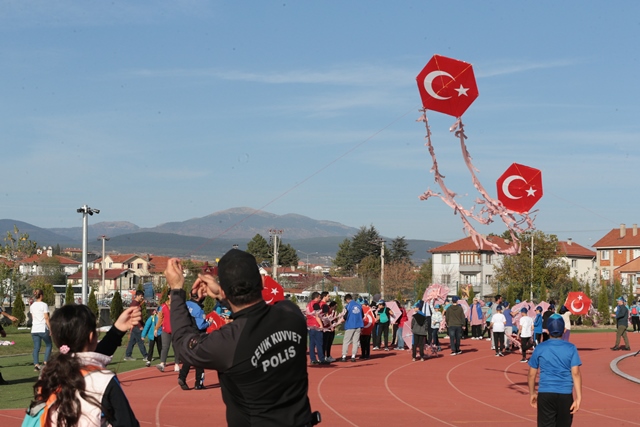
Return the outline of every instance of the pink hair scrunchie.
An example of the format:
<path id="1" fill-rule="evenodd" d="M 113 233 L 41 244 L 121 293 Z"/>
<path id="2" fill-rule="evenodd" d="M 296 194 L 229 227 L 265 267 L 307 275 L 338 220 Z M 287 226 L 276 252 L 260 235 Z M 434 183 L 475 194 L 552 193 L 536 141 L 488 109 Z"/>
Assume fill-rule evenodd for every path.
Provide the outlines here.
<path id="1" fill-rule="evenodd" d="M 62 345 L 59 350 L 61 354 L 67 354 L 70 350 L 70 348 L 66 345 Z"/>

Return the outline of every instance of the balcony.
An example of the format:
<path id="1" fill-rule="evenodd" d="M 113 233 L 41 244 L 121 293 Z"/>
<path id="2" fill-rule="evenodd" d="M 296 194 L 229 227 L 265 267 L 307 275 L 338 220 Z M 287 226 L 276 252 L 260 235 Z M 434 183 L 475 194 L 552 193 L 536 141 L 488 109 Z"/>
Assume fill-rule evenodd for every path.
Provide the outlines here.
<path id="1" fill-rule="evenodd" d="M 462 273 L 474 273 L 476 274 L 481 272 L 482 270 L 482 265 L 478 263 L 474 263 L 476 264 L 460 264 L 459 268 L 459 272 Z"/>

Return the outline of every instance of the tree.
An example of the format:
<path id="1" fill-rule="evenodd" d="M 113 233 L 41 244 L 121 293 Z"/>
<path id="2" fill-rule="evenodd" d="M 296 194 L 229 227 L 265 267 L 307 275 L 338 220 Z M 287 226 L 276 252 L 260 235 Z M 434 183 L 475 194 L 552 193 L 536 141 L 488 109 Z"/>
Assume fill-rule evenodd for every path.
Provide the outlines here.
<path id="1" fill-rule="evenodd" d="M 333 264 L 347 274 L 352 274 L 358 265 L 358 274 L 363 273 L 359 266 L 365 258 L 376 256 L 379 260 L 380 254 L 380 249 L 381 237 L 373 225 L 368 228 L 362 226 L 350 241 L 346 238 L 340 245 Z M 385 248 L 385 253 L 389 252 Z"/>
<path id="2" fill-rule="evenodd" d="M 25 307 L 21 291 L 16 292 L 16 299 L 12 311 L 12 315 L 18 319 L 18 325 L 24 324 L 26 318 L 25 311 Z"/>
<path id="3" fill-rule="evenodd" d="M 160 305 L 164 303 L 168 298 L 169 289 L 168 286 L 165 285 L 162 289 L 161 297 L 160 298 L 159 303 Z"/>
<path id="4" fill-rule="evenodd" d="M 598 293 L 598 311 L 604 321 L 609 325 L 610 319 L 609 296 L 608 288 L 605 284 L 601 284 L 600 289 Z"/>
<path id="5" fill-rule="evenodd" d="M 397 261 L 385 267 L 385 295 L 401 295 L 398 299 L 400 302 L 413 297 L 414 287 L 413 287 L 416 275 L 413 270 L 413 265 L 408 262 Z"/>
<path id="6" fill-rule="evenodd" d="M 69 283 L 66 288 L 65 293 L 65 305 L 74 303 L 74 298 L 75 298 L 74 294 L 74 290 L 71 284 L 72 283 Z"/>
<path id="7" fill-rule="evenodd" d="M 30 285 L 31 289 L 41 289 L 43 292 L 43 302 L 47 303 L 47 305 L 51 306 L 55 304 L 55 290 L 52 285 L 49 281 L 47 277 L 43 276 L 36 276 L 31 280 Z"/>
<path id="8" fill-rule="evenodd" d="M 21 233 L 16 225 L 14 225 L 13 233 L 9 230 L 4 238 L 4 245 L 0 245 L 0 256 L 4 257 L 8 261 L 5 263 L 0 263 L 3 267 L 0 271 L 0 295 L 12 294 L 21 290 L 21 284 L 22 278 L 16 263 L 18 259 L 33 255 L 36 251 L 37 243 L 30 240 L 28 233 Z M 12 303 L 10 298 L 10 308 Z"/>
<path id="9" fill-rule="evenodd" d="M 475 297 L 475 292 L 472 285 L 470 285 L 469 288 L 469 293 L 467 301 L 469 305 L 473 304 L 473 301 Z"/>
<path id="10" fill-rule="evenodd" d="M 351 240 L 347 238 L 343 242 L 339 244 L 339 248 L 333 261 L 333 264 L 343 273 L 348 274 L 352 274 L 354 270 L 356 264 L 352 255 L 351 244 Z"/>
<path id="11" fill-rule="evenodd" d="M 124 310 L 123 309 L 123 304 L 121 296 L 119 291 L 116 291 L 111 302 L 110 307 L 110 317 L 113 323 L 115 322 Z"/>
<path id="12" fill-rule="evenodd" d="M 536 288 L 536 284 L 546 283 L 552 298 L 558 298 L 567 292 L 571 284 L 569 277 L 570 267 L 562 258 L 562 254 L 558 252 L 558 241 L 556 235 L 546 235 L 542 232 L 536 231 L 517 235 L 522 244 L 520 254 L 504 256 L 501 264 L 495 267 L 496 282 L 513 287 L 512 292 L 515 297 L 521 299 L 528 299 L 531 287 Z M 531 260 L 531 249 L 533 243 L 533 270 Z M 540 295 L 539 300 L 545 300 L 544 295 Z"/>
<path id="13" fill-rule="evenodd" d="M 207 295 L 205 298 L 203 305 L 204 312 L 207 314 L 214 310 L 214 309 L 216 305 L 216 300 Z"/>
<path id="14" fill-rule="evenodd" d="M 92 288 L 90 293 L 89 296 L 88 303 L 87 305 L 91 311 L 95 315 L 98 322 L 100 321 L 99 310 L 99 309 L 96 298 L 94 289 Z"/>
<path id="15" fill-rule="evenodd" d="M 404 236 L 401 237 L 398 237 L 391 242 L 391 247 L 389 251 L 388 259 L 390 263 L 399 262 L 412 263 L 411 255 L 415 252 L 408 250 L 408 244 L 406 241 Z"/>
<path id="16" fill-rule="evenodd" d="M 299 261 L 299 256 L 298 258 L 297 252 L 289 243 L 284 245 L 280 245 L 278 252 L 278 263 L 283 266 L 297 266 Z"/>
<path id="17" fill-rule="evenodd" d="M 433 283 L 432 278 L 432 259 L 430 259 L 422 264 L 418 273 L 415 279 L 415 294 L 416 292 L 415 301 L 420 300 L 424 294 L 427 288 Z"/>
<path id="18" fill-rule="evenodd" d="M 251 254 L 255 257 L 258 264 L 260 264 L 266 260 L 268 261 L 271 257 L 271 251 L 268 243 L 266 239 L 259 234 L 257 234 L 247 243 L 247 252 Z"/>

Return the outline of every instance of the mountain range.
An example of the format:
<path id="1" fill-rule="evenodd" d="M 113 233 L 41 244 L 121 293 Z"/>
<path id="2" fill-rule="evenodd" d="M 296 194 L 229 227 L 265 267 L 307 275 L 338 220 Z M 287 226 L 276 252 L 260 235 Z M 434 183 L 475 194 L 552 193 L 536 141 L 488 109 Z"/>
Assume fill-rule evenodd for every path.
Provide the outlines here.
<path id="1" fill-rule="evenodd" d="M 300 251 L 299 258 L 306 261 L 308 253 L 309 262 L 327 262 L 329 257 L 334 257 L 342 240 L 354 236 L 360 229 L 331 221 L 314 219 L 296 214 L 279 215 L 244 207 L 216 212 L 201 218 L 195 218 L 180 222 L 171 222 L 148 228 L 143 228 L 126 221 L 90 223 L 88 228 L 89 250 L 100 253 L 102 246 L 99 236 L 105 235 L 110 238 L 106 243 L 106 250 L 122 253 L 148 253 L 158 255 L 189 256 L 201 258 L 219 257 L 234 245 L 238 245 L 242 249 L 246 249 L 246 245 L 257 233 L 269 240 L 269 230 L 282 231 L 281 238 L 284 243 L 288 243 Z M 20 221 L 8 219 L 0 219 L 0 231 L 4 234 L 17 226 L 21 233 L 28 233 L 31 240 L 38 242 L 38 246 L 82 247 L 82 227 L 58 228 L 45 229 Z M 444 244 L 436 241 L 406 239 L 410 250 L 414 251 L 414 262 L 419 264 L 430 258 L 429 249 Z"/>

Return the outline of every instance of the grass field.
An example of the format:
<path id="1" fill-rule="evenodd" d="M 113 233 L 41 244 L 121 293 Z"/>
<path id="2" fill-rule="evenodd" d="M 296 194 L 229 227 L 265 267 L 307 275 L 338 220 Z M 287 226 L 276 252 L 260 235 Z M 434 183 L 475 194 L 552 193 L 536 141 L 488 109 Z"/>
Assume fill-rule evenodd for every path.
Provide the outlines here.
<path id="1" fill-rule="evenodd" d="M 32 357 L 33 344 L 29 330 L 23 329 L 19 330 L 14 327 L 5 328 L 8 336 L 2 340 L 15 341 L 15 345 L 7 346 L 0 346 L 0 371 L 5 379 L 10 384 L 0 386 L 0 409 L 26 408 L 33 397 L 33 385 L 37 379 L 39 373 L 34 371 Z M 117 373 L 139 368 L 145 366 L 138 349 L 134 348 L 133 354 L 138 360 L 130 362 L 122 361 L 126 345 L 122 345 L 113 356 L 113 361 L 108 368 Z M 614 332 L 614 328 L 592 328 L 582 327 L 573 329 L 571 334 Z M 334 345 L 340 345 L 342 341 L 342 334 L 338 332 L 334 341 Z M 173 361 L 173 350 L 170 349 L 168 361 Z M 40 362 L 42 362 L 44 354 L 44 345 L 40 354 Z M 122 344 L 126 343 L 127 337 L 125 337 Z M 53 352 L 58 351 L 54 345 Z"/>

